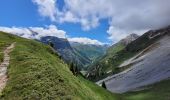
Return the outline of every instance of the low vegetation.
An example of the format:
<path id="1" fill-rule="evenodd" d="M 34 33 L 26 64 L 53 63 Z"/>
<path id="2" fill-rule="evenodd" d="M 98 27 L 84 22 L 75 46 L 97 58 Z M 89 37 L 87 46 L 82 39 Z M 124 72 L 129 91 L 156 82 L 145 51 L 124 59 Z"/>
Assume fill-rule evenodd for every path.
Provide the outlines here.
<path id="1" fill-rule="evenodd" d="M 90 76 L 89 75 L 89 79 L 93 81 L 97 81 L 106 77 L 110 75 L 115 74 L 125 69 L 123 68 L 119 68 L 119 65 L 124 61 L 128 59 L 136 54 L 135 52 L 130 52 L 126 50 L 124 45 L 122 44 L 117 44 L 113 46 L 114 47 L 109 48 L 106 55 L 102 57 L 92 64 L 90 69 L 88 70 L 92 70 L 97 69 L 93 72 L 91 73 L 96 73 Z M 95 67 L 97 68 L 94 68 Z"/>
<path id="2" fill-rule="evenodd" d="M 73 72 L 71 72 L 67 64 L 64 63 L 58 55 L 51 47 L 47 45 L 43 45 L 43 44 L 33 40 L 25 39 L 6 33 L 0 32 L 0 49 L 1 55 L 0 53 L 1 60 L 3 56 L 2 52 L 6 46 L 16 41 L 15 49 L 10 53 L 11 58 L 10 62 L 10 66 L 8 68 L 8 81 L 6 86 L 2 93 L 0 93 L 0 99 L 3 100 L 59 100 L 98 100 L 169 100 L 170 94 L 170 87 L 169 89 L 170 80 L 166 80 L 149 86 L 144 87 L 143 86 L 144 90 L 137 91 L 121 94 L 114 94 L 101 87 L 100 87 L 78 75 L 73 76 Z M 117 64 L 121 62 L 129 57 L 134 55 L 125 50 L 121 50 L 115 54 L 118 56 L 111 61 L 117 61 Z M 105 85 L 103 82 L 103 88 Z M 137 52 L 139 51 L 134 51 Z"/>
<path id="3" fill-rule="evenodd" d="M 81 82 L 82 82 L 87 86 L 94 92 L 97 93 L 95 94 L 99 96 L 97 97 L 101 97 L 97 100 L 121 100 L 121 96 L 119 94 L 115 94 L 108 92 L 110 91 L 105 91 L 105 89 L 101 87 L 100 88 L 91 82 L 85 79 L 80 76 L 78 77 Z M 86 100 L 88 99 L 83 99 Z"/>
<path id="4" fill-rule="evenodd" d="M 7 44 L 13 43 L 11 42 L 16 42 L 15 49 L 11 52 L 10 57 L 11 55 L 10 65 L 8 68 L 8 80 L 7 85 L 1 94 L 0 99 L 3 100 L 56 100 L 60 99 L 67 100 L 114 100 L 115 96 L 111 93 L 100 87 L 82 78 L 79 78 L 73 75 L 71 71 L 69 70 L 68 65 L 64 63 L 52 49 L 50 46 L 43 45 L 43 44 L 33 40 L 30 40 L 21 38 L 8 34 L 1 32 L 0 33 L 0 40 L 1 44 L 4 40 Z"/>
<path id="5" fill-rule="evenodd" d="M 4 53 L 0 52 L 0 64 L 3 60 L 3 54 Z"/>
<path id="6" fill-rule="evenodd" d="M 93 69 L 93 72 L 91 73 L 96 73 L 89 76 L 89 79 L 93 81 L 97 81 L 106 77 L 110 75 L 112 75 L 120 72 L 125 70 L 126 69 L 130 67 L 131 66 L 127 66 L 123 68 L 121 68 L 118 66 L 128 59 L 132 57 L 146 48 L 152 44 L 157 40 L 161 38 L 165 34 L 170 33 L 166 30 L 168 30 L 168 28 L 164 28 L 166 29 L 162 29 L 153 31 L 152 30 L 147 32 L 141 36 L 137 39 L 130 43 L 126 46 L 122 45 L 123 44 L 118 43 L 115 45 L 114 45 L 108 49 L 107 54 L 103 57 L 102 57 L 95 62 L 91 65 Z M 162 33 L 162 34 L 157 36 L 157 37 L 150 39 L 150 36 L 154 34 L 152 33 L 157 34 Z M 91 68 L 90 70 L 92 70 Z"/>
<path id="7" fill-rule="evenodd" d="M 122 100 L 169 100 L 170 98 L 170 87 L 169 89 L 170 80 L 165 80 L 163 81 L 162 81 L 158 83 L 145 87 L 144 88 L 145 90 L 133 92 L 126 93 L 122 95 L 121 94 Z"/>
<path id="8" fill-rule="evenodd" d="M 8 40 L 7 41 L 9 42 L 7 42 L 3 40 L 8 39 L 6 38 L 0 37 L 0 64 L 3 60 L 3 55 L 4 57 L 3 51 L 5 48 L 6 47 L 11 43 L 10 38 L 13 38 L 9 36 Z"/>

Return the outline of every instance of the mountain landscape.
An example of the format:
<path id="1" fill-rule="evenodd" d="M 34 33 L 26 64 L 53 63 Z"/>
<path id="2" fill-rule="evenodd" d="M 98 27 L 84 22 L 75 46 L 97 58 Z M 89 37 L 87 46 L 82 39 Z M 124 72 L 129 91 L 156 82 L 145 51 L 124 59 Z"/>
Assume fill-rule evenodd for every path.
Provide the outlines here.
<path id="1" fill-rule="evenodd" d="M 108 45 L 96 45 L 88 44 L 84 44 L 72 42 L 71 43 L 72 48 L 73 48 L 77 51 L 83 56 L 86 57 L 92 62 L 99 57 L 105 54 L 108 47 Z"/>
<path id="2" fill-rule="evenodd" d="M 103 55 L 104 55 L 108 46 L 106 45 L 99 45 L 85 44 L 73 42 L 69 42 L 67 39 L 54 37 L 50 36 L 45 36 L 47 37 L 43 37 L 39 40 L 37 41 L 41 41 L 43 43 L 47 44 L 51 43 L 54 44 L 54 49 L 59 53 L 66 63 L 71 64 L 69 63 L 73 63 L 75 64 L 82 70 L 83 70 L 87 69 L 88 65 L 90 65 L 94 60 Z"/>
<path id="3" fill-rule="evenodd" d="M 9 34 L 2 32 L 0 32 L 0 36 L 1 52 L 2 52 L 4 48 L 12 43 L 16 42 L 15 46 L 10 54 L 11 60 L 10 59 L 10 64 L 8 68 L 8 75 L 6 87 L 4 89 L 2 93 L 1 91 L 0 98 L 2 100 L 21 100 L 26 99 L 30 100 L 45 99 L 45 100 L 50 99 L 74 99 L 72 100 L 78 99 L 82 99 L 96 100 L 100 99 L 102 100 L 116 98 L 111 93 L 96 85 L 84 79 L 80 76 L 75 77 L 71 72 L 69 69 L 69 66 L 60 59 L 59 56 L 50 46 L 44 45 L 42 43 L 32 40 L 22 38 Z M 1 80 L 3 76 L 2 71 L 3 73 L 3 69 L 0 68 L 0 78 L 1 76 L 0 83 L 4 80 Z M 1 83 L 0 86 L 1 88 Z"/>
<path id="4" fill-rule="evenodd" d="M 170 100 L 170 15 L 170 0 L 85 0 L 6 0 L 2 0 L 0 4 L 0 11 L 1 15 L 0 20 L 0 100 Z"/>
<path id="5" fill-rule="evenodd" d="M 63 52 L 65 48 L 65 50 L 73 50 L 73 49 L 67 40 L 61 39 L 54 37 L 45 37 L 41 38 L 41 42 L 48 44 L 48 42 L 54 43 L 54 50 L 49 46 L 33 40 L 21 38 L 16 36 L 1 32 L 0 34 L 1 52 L 1 58 L 3 58 L 2 50 L 8 45 L 15 42 L 16 43 L 14 49 L 10 55 L 11 59 L 10 62 L 10 66 L 8 69 L 8 76 L 10 76 L 7 80 L 7 84 L 5 88 L 1 94 L 1 99 L 9 100 L 11 97 L 15 100 L 20 98 L 25 99 L 51 98 L 79 99 L 88 98 L 93 100 L 96 99 L 106 100 L 106 98 L 110 100 L 114 98 L 117 100 L 123 99 L 124 100 L 131 100 L 131 98 L 143 98 L 140 100 L 145 100 L 149 98 L 156 100 L 166 100 L 168 97 L 169 90 L 168 86 L 169 82 L 169 55 L 170 27 L 157 30 L 152 30 L 147 32 L 141 36 L 135 35 L 137 34 L 132 34 L 123 39 L 109 48 L 108 47 L 106 55 L 110 53 L 114 54 L 110 58 L 116 55 L 123 57 L 125 56 L 126 59 L 121 60 L 122 63 L 117 67 L 121 69 L 118 74 L 114 73 L 106 78 L 99 81 L 95 84 L 101 85 L 104 81 L 107 88 L 111 93 L 92 83 L 86 80 L 81 76 L 76 77 L 69 71 L 69 67 L 66 63 L 61 60 L 65 58 L 59 58 L 63 54 L 68 54 Z M 73 48 L 79 48 L 75 46 L 84 47 L 79 44 L 72 44 Z M 49 94 L 43 95 L 43 93 L 46 93 L 49 86 L 53 87 L 48 89 Z M 162 97 L 153 96 L 153 95 L 159 93 Z M 102 57 L 106 58 L 106 56 L 100 55 L 102 56 L 98 59 L 99 61 Z M 81 90 L 76 90 L 78 89 L 77 85 L 83 89 Z M 129 56 L 126 58 L 128 53 L 134 53 Z M 161 91 L 154 91 L 159 89 Z M 100 92 L 93 92 L 97 90 Z M 111 94 L 113 93 L 118 93 L 120 94 Z M 44 87 L 43 84 L 47 84 Z M 162 90 L 162 87 L 166 88 Z M 81 52 L 76 49 L 81 54 Z M 43 91 L 42 87 L 45 89 Z M 120 49 L 116 49 L 120 47 Z M 155 66 L 151 65 L 155 64 Z M 57 52 L 53 51 L 56 50 Z"/>
<path id="6" fill-rule="evenodd" d="M 130 56 L 132 55 L 130 54 L 122 53 L 127 45 L 138 38 L 139 36 L 135 34 L 130 34 L 130 35 L 123 39 L 118 42 L 119 43 L 114 44 L 108 48 L 106 54 L 102 56 L 96 60 L 90 65 L 89 70 L 89 75 L 88 77 L 93 80 L 94 78 L 94 80 L 98 79 L 97 80 L 104 77 L 113 73 L 117 73 L 117 71 L 119 71 L 118 65 L 125 59 L 126 59 Z M 122 56 L 119 56 L 120 55 Z"/>
<path id="7" fill-rule="evenodd" d="M 158 30 L 152 30 L 147 32 L 141 36 L 135 35 L 137 34 L 132 34 L 121 40 L 117 43 L 107 49 L 107 53 L 103 55 L 105 53 L 101 53 L 101 57 L 96 60 L 107 59 L 106 55 L 108 55 L 110 59 L 116 55 L 127 58 L 120 61 L 122 62 L 117 67 L 122 70 L 114 73 L 106 78 L 99 81 L 95 84 L 102 85 L 103 82 L 105 82 L 107 90 L 113 92 L 111 93 L 92 83 L 84 79 L 81 75 L 76 77 L 69 70 L 69 66 L 64 62 L 60 56 L 64 54 L 69 57 L 65 50 L 74 50 L 80 53 L 80 54 L 87 51 L 78 51 L 77 48 L 86 48 L 91 46 L 74 43 L 76 44 L 71 43 L 72 47 L 67 40 L 54 37 L 42 37 L 40 42 L 33 40 L 21 38 L 16 36 L 1 32 L 1 37 L 0 41 L 1 45 L 1 51 L 6 47 L 8 45 L 15 42 L 16 43 L 14 49 L 10 55 L 12 60 L 10 60 L 10 66 L 8 69 L 8 73 L 9 77 L 5 88 L 1 94 L 1 98 L 6 100 L 11 99 L 11 96 L 14 100 L 20 98 L 25 99 L 52 98 L 79 99 L 88 98 L 93 100 L 96 99 L 106 100 L 106 98 L 110 100 L 114 98 L 117 100 L 121 99 L 126 100 L 131 100 L 132 97 L 139 98 L 145 98 L 140 100 L 146 100 L 146 98 L 151 98 L 157 100 L 166 100 L 168 94 L 169 88 L 162 90 L 161 87 L 168 87 L 169 81 L 169 55 L 170 27 L 169 27 Z M 51 41 L 54 45 L 53 49 L 48 45 L 43 45 L 42 43 L 48 44 Z M 49 93 L 50 94 L 44 95 L 42 94 L 46 92 L 46 88 L 50 86 L 54 87 L 48 89 Z M 155 99 L 156 96 L 153 96 L 153 94 L 160 93 L 161 97 Z M 100 47 L 102 52 L 106 51 L 101 46 L 97 46 L 98 48 Z M 77 85 L 83 89 L 81 90 L 76 90 L 78 89 Z M 98 89 L 101 92 L 93 92 Z M 43 83 L 47 85 L 43 86 L 44 90 L 42 90 Z M 1 59 L 3 57 L 3 53 L 1 52 Z M 113 56 L 109 56 L 108 53 L 113 54 Z M 93 46 L 94 50 L 99 50 Z M 131 53 L 131 55 L 127 57 L 128 53 Z M 153 91 L 159 89 L 162 91 Z M 53 91 L 55 94 L 51 95 Z M 94 57 L 94 55 L 90 55 Z M 155 66 L 151 65 L 155 64 Z M 92 71 L 88 72 L 91 73 Z"/>
<path id="8" fill-rule="evenodd" d="M 89 59 L 85 56 L 81 55 L 81 53 L 79 53 L 76 49 L 72 48 L 72 47 L 68 41 L 67 39 L 60 38 L 48 36 L 47 37 L 43 37 L 39 40 L 42 42 L 46 44 L 52 43 L 54 44 L 54 48 L 60 55 L 64 60 L 65 62 L 69 64 L 72 63 L 76 64 L 81 69 L 85 68 L 85 64 L 86 65 L 90 63 L 90 59 Z"/>
<path id="9" fill-rule="evenodd" d="M 161 86 L 166 87 L 168 87 L 170 73 L 169 72 L 169 63 L 170 63 L 169 59 L 169 55 L 170 47 L 169 49 L 170 43 L 169 45 L 170 38 L 170 34 L 169 36 L 170 31 L 170 27 L 169 27 L 158 30 L 152 30 L 146 33 L 137 39 L 133 42 L 130 43 L 126 48 L 127 51 L 132 52 L 139 52 L 129 59 L 124 61 L 119 67 L 121 68 L 124 67 L 128 68 L 120 73 L 108 77 L 103 80 L 100 80 L 100 81 L 96 83 L 101 85 L 104 80 L 107 87 L 107 89 L 115 93 L 123 93 L 129 91 L 133 92 L 133 94 L 136 90 L 139 94 L 140 93 L 139 91 L 143 91 L 142 93 L 146 94 L 149 93 L 153 93 L 152 95 L 159 93 L 165 96 L 160 96 L 156 99 L 161 100 L 168 100 L 168 89 L 161 89 Z M 156 92 L 152 90 L 158 89 L 159 86 L 160 92 L 159 90 Z M 150 98 L 154 98 L 158 96 L 151 96 L 150 94 Z"/>

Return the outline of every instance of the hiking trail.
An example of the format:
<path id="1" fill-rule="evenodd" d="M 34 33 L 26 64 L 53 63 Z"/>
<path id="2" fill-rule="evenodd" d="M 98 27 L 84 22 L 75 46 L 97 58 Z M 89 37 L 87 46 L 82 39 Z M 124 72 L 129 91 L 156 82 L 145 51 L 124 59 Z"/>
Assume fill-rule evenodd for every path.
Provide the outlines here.
<path id="1" fill-rule="evenodd" d="M 6 85 L 8 79 L 7 72 L 7 67 L 8 67 L 10 62 L 10 58 L 9 54 L 15 46 L 15 43 L 12 43 L 10 46 L 6 47 L 6 48 L 3 52 L 4 56 L 3 61 L 0 65 L 0 94 Z"/>

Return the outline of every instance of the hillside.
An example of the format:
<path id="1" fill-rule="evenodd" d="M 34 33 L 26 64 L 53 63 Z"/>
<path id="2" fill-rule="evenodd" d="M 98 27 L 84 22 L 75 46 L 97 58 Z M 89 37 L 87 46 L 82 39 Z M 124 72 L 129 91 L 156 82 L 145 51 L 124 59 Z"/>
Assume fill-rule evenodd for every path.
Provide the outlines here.
<path id="1" fill-rule="evenodd" d="M 117 43 L 112 45 L 112 46 L 107 49 L 106 54 L 100 57 L 93 62 L 95 63 L 93 63 L 89 66 L 89 70 L 90 74 L 89 79 L 96 80 L 100 79 L 109 75 L 113 73 L 115 73 L 119 72 L 119 68 L 117 68 L 118 65 L 122 63 L 125 59 L 129 58 L 129 57 L 134 54 L 132 53 L 126 53 L 126 51 L 124 52 L 125 47 L 130 43 L 139 37 L 138 35 L 134 34 L 130 34 L 130 35 L 121 40 Z"/>
<path id="2" fill-rule="evenodd" d="M 149 32 L 144 34 L 146 35 L 147 33 L 148 39 L 147 43 L 149 44 L 150 42 L 150 45 L 139 53 L 130 59 L 124 62 L 120 67 L 125 67 L 129 66 L 130 67 L 126 70 L 114 76 L 113 75 L 114 79 L 112 81 L 108 82 L 108 85 L 111 86 L 112 89 L 111 90 L 115 92 L 115 91 L 120 92 L 124 92 L 135 89 L 135 88 L 139 88 L 139 87 L 151 84 L 158 82 L 162 80 L 168 79 L 170 74 L 169 72 L 169 68 L 170 60 L 169 62 L 170 56 L 169 57 L 170 49 L 170 45 L 169 40 L 170 42 L 170 37 L 169 32 L 170 32 L 169 28 L 165 29 L 157 30 L 153 32 L 155 33 Z M 120 85 L 116 85 L 116 87 L 113 86 L 113 84 L 118 83 L 124 83 Z M 118 79 L 115 79 L 118 77 L 116 76 L 122 76 Z M 132 84 L 132 85 L 127 87 L 128 84 Z M 154 37 L 153 39 L 151 36 L 152 34 Z M 128 78 L 128 82 L 127 80 Z"/>
<path id="3" fill-rule="evenodd" d="M 10 43 L 16 42 L 14 50 L 10 53 L 11 61 L 10 59 L 10 64 L 8 68 L 8 79 L 6 87 L 0 95 L 1 95 L 0 99 L 3 100 L 24 100 L 22 99 L 31 100 L 35 100 L 39 99 L 48 100 L 59 100 L 57 99 L 68 100 L 112 100 L 118 98 L 109 92 L 87 81 L 82 78 L 77 77 L 73 76 L 73 75 L 66 64 L 60 59 L 59 58 L 57 53 L 51 48 L 50 47 L 36 41 L 22 38 L 9 34 L 1 32 L 0 33 L 0 39 L 1 47 L 0 51 L 2 52 L 3 48 L 7 45 L 12 44 Z"/>
<path id="4" fill-rule="evenodd" d="M 143 87 L 132 89 L 134 90 L 129 92 L 118 94 L 113 94 L 94 84 L 86 80 L 80 76 L 75 77 L 69 70 L 68 65 L 61 60 L 58 55 L 53 49 L 48 46 L 33 40 L 26 39 L 22 38 L 6 33 L 0 32 L 0 50 L 1 52 L 9 45 L 16 42 L 14 50 L 10 54 L 11 59 L 10 64 L 8 68 L 8 79 L 7 84 L 5 88 L 1 94 L 0 92 L 0 99 L 5 100 L 19 100 L 28 99 L 35 100 L 39 99 L 52 100 L 61 99 L 68 100 L 66 99 L 73 100 L 169 100 L 169 86 L 170 80 L 161 80 L 156 83 L 148 84 Z M 169 47 L 169 32 L 169 28 L 165 29 L 159 30 L 154 31 L 154 38 L 148 38 L 146 42 L 149 43 L 145 46 L 149 47 L 149 44 L 155 43 L 161 41 L 164 47 Z M 157 68 L 158 74 L 153 71 L 152 75 L 158 78 L 148 77 L 148 80 L 157 79 L 161 77 L 165 79 L 165 78 L 169 76 L 169 71 L 167 66 L 160 67 L 156 66 L 152 66 Z M 146 33 L 136 40 L 134 42 L 141 40 L 143 40 L 147 37 L 153 36 L 150 32 Z M 126 82 L 122 82 L 116 86 L 111 84 L 112 90 L 115 86 L 117 88 L 125 83 L 130 84 L 130 79 L 126 79 Z M 140 75 L 148 75 L 144 70 L 140 72 L 137 70 L 133 72 L 138 73 L 137 75 L 133 74 L 134 77 Z M 169 49 L 159 48 L 157 49 L 149 49 L 146 53 L 151 52 L 152 50 L 161 51 L 159 49 L 167 50 L 167 54 L 169 51 Z M 115 76 L 119 76 L 117 83 L 120 79 L 125 78 L 121 72 Z M 168 58 L 160 56 L 164 58 L 161 60 L 167 61 Z M 139 78 L 140 82 L 144 82 L 146 80 Z M 132 46 L 133 42 L 126 47 Z M 123 88 L 124 89 L 129 87 L 129 85 Z M 131 84 L 130 86 L 135 86 L 137 85 Z M 111 91 L 113 91 L 109 89 L 109 86 L 106 87 Z M 108 85 L 107 81 L 105 85 Z M 135 50 L 134 48 L 130 50 Z M 125 64 L 130 64 L 129 62 Z M 150 69 L 146 71 L 151 71 Z M 158 75 L 156 76 L 154 74 L 154 73 Z M 125 75 L 128 77 L 128 74 Z M 155 46 L 152 48 L 156 48 Z M 3 59 L 3 53 L 2 56 Z M 162 62 L 164 61 L 159 61 Z M 160 64 L 155 64 L 158 65 Z M 131 72 L 133 71 L 128 71 Z M 140 76 L 143 77 L 145 76 Z"/>
<path id="5" fill-rule="evenodd" d="M 165 80 L 160 82 L 144 87 L 145 88 L 144 90 L 136 91 L 125 93 L 122 95 L 121 96 L 121 100 L 169 100 L 170 94 L 169 95 L 170 87 L 169 89 L 170 80 Z"/>
<path id="6" fill-rule="evenodd" d="M 96 65 L 92 65 L 96 68 L 90 73 L 94 73 L 96 74 L 89 75 L 89 79 L 93 80 L 94 81 L 99 80 L 108 76 L 118 73 L 127 69 L 133 65 L 133 64 L 137 62 L 136 60 L 137 58 L 142 59 L 139 57 L 149 51 L 151 47 L 151 50 L 154 50 L 155 45 L 152 45 L 156 42 L 162 37 L 166 37 L 164 36 L 169 33 L 170 26 L 164 28 L 156 30 L 151 30 L 145 33 L 141 36 L 132 42 L 130 43 L 121 50 L 117 52 L 113 55 L 110 54 L 110 58 L 103 61 L 103 57 L 101 60 L 98 60 L 102 62 L 97 63 L 96 64 Z M 148 47 L 149 49 L 147 49 Z M 108 57 L 107 55 L 106 57 Z M 110 72 L 109 70 L 110 68 Z M 103 71 L 104 69 L 104 73 Z M 140 60 L 139 61 L 140 63 Z M 97 66 L 97 69 L 96 67 Z M 100 67 L 101 66 L 103 67 Z"/>
<path id="7" fill-rule="evenodd" d="M 43 37 L 39 40 L 42 42 L 46 44 L 50 44 L 48 43 L 50 42 L 54 44 L 54 48 L 60 55 L 65 62 L 69 64 L 72 63 L 77 64 L 75 65 L 79 66 L 80 69 L 83 69 L 87 66 L 84 66 L 90 63 L 90 59 L 89 59 L 85 56 L 76 51 L 74 48 L 73 49 L 67 39 L 60 38 L 49 36 L 45 36 L 47 37 Z"/>
<path id="8" fill-rule="evenodd" d="M 161 96 L 155 100 L 166 100 L 165 98 L 169 97 L 168 93 L 169 89 L 168 87 L 170 72 L 170 66 L 169 68 L 170 60 L 169 62 L 170 56 L 169 57 L 170 49 L 170 42 L 169 44 L 170 38 L 170 34 L 169 36 L 170 31 L 170 27 L 166 27 L 158 30 L 154 30 L 146 32 L 146 33 L 127 46 L 126 49 L 129 52 L 138 52 L 136 55 L 125 61 L 118 67 L 122 68 L 126 68 L 126 69 L 119 73 L 114 75 L 112 75 L 96 83 L 101 85 L 104 80 L 108 90 L 112 91 L 114 93 L 119 93 L 132 92 L 132 94 L 138 94 L 142 96 L 142 93 L 148 95 L 152 98 L 156 98 L 152 95 L 160 93 Z M 155 91 L 153 90 L 157 90 L 160 89 L 160 91 Z M 140 91 L 138 92 L 134 92 L 132 91 Z"/>
<path id="9" fill-rule="evenodd" d="M 98 58 L 99 57 L 105 54 L 106 51 L 108 47 L 107 45 L 96 45 L 88 44 L 84 44 L 73 42 L 70 43 L 72 47 L 82 55 L 88 58 L 88 60 L 89 58 L 91 62 Z"/>

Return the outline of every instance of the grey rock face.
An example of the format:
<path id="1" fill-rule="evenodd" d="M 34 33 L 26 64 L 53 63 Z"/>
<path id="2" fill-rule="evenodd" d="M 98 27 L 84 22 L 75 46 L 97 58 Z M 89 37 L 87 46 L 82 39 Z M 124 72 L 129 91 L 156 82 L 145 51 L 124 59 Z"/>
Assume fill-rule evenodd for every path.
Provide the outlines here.
<path id="1" fill-rule="evenodd" d="M 104 80 L 106 84 L 108 90 L 115 93 L 123 93 L 128 91 L 132 91 L 137 89 L 143 86 L 149 85 L 169 78 L 170 76 L 170 36 L 167 34 L 156 42 L 138 54 L 134 57 L 126 61 L 122 64 L 122 66 L 126 66 L 130 65 L 132 66 L 128 69 L 118 74 L 108 77 L 105 79 L 98 82 L 97 83 L 97 84 L 101 84 Z"/>

